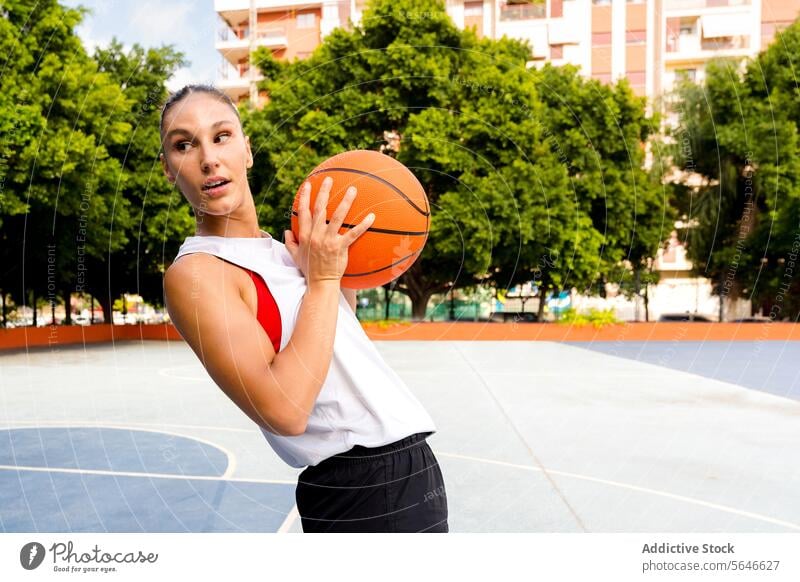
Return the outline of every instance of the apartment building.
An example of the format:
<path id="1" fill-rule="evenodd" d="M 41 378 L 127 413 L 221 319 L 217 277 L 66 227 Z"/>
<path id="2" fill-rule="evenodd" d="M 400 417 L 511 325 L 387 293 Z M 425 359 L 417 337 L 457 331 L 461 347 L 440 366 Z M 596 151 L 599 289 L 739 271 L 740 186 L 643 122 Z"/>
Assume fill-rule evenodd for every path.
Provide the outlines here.
<path id="1" fill-rule="evenodd" d="M 670 90 L 681 75 L 701 82 L 707 61 L 718 56 L 743 57 L 756 55 L 773 40 L 776 34 L 800 15 L 800 0 L 446 0 L 446 9 L 458 27 L 473 27 L 479 35 L 494 38 L 506 36 L 528 40 L 533 48 L 532 67 L 548 61 L 557 64 L 572 63 L 580 66 L 583 74 L 607 83 L 626 77 L 637 94 L 654 98 Z M 337 27 L 360 21 L 367 0 L 215 0 L 214 5 L 221 23 L 215 45 L 222 57 L 218 83 L 234 100 L 250 99 L 254 104 L 264 99 L 254 90 L 259 74 L 250 67 L 250 53 L 260 46 L 269 47 L 278 58 L 301 58 L 311 53 L 327 34 Z"/>
<path id="2" fill-rule="evenodd" d="M 547 62 L 578 65 L 584 75 L 607 83 L 626 77 L 637 94 L 649 97 L 651 104 L 670 91 L 681 76 L 702 82 L 709 59 L 722 56 L 743 58 L 756 55 L 775 39 L 776 34 L 800 16 L 800 0 L 446 0 L 447 11 L 458 27 L 475 29 L 477 35 L 495 38 L 506 36 L 528 40 L 534 52 L 528 66 L 535 67 Z M 250 54 L 260 46 L 270 47 L 277 58 L 301 58 L 311 53 L 329 32 L 337 27 L 359 22 L 367 0 L 215 0 L 215 9 L 221 21 L 216 46 L 223 58 L 218 84 L 236 101 L 249 100 L 256 105 L 267 97 L 256 92 L 257 72 L 250 67 Z M 662 313 L 691 311 L 715 316 L 720 299 L 713 295 L 710 281 L 692 276 L 685 250 L 674 232 L 667 247 L 659 251 L 655 266 L 662 274 L 662 282 L 650 289 L 650 311 L 655 318 Z M 630 301 L 620 296 L 612 299 L 619 318 L 639 319 L 643 310 L 639 301 Z M 749 301 L 728 299 L 724 310 L 730 317 L 750 315 Z M 666 124 L 674 121 L 674 112 L 666 114 Z M 584 302 L 601 301 L 596 298 L 582 298 Z"/>

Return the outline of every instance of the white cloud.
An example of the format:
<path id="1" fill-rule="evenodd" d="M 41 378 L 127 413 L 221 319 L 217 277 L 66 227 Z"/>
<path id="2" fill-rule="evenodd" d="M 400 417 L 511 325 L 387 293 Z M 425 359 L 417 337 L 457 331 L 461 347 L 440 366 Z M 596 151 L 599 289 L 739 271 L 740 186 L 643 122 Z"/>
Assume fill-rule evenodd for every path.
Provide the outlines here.
<path id="1" fill-rule="evenodd" d="M 108 45 L 112 37 L 116 37 L 127 50 L 135 43 L 147 48 L 169 44 L 184 54 L 190 65 L 177 71 L 167 83 L 171 91 L 190 83 L 214 83 L 220 58 L 214 47 L 218 22 L 211 0 L 60 0 L 68 6 L 82 5 L 92 10 L 76 30 L 89 54 L 93 54 L 95 47 Z"/>
<path id="2" fill-rule="evenodd" d="M 171 78 L 166 83 L 167 87 L 171 92 L 175 92 L 185 85 L 193 83 L 192 72 L 186 68 L 181 68 L 175 72 Z"/>
<path id="3" fill-rule="evenodd" d="M 144 45 L 176 44 L 180 41 L 192 40 L 196 37 L 190 23 L 189 16 L 195 7 L 191 2 L 162 0 L 157 2 L 152 0 L 145 0 L 132 6 L 130 16 L 130 24 L 135 30 Z"/>
<path id="4" fill-rule="evenodd" d="M 95 30 L 89 23 L 83 23 L 75 29 L 75 32 L 81 40 L 82 43 L 88 55 L 93 55 L 96 47 L 105 48 L 111 43 L 111 35 L 105 35 L 95 36 Z"/>
<path id="5" fill-rule="evenodd" d="M 173 92 L 178 90 L 188 84 L 212 84 L 215 80 L 212 72 L 207 70 L 195 70 L 187 68 L 181 68 L 175 72 L 171 78 L 166 83 L 168 89 Z"/>

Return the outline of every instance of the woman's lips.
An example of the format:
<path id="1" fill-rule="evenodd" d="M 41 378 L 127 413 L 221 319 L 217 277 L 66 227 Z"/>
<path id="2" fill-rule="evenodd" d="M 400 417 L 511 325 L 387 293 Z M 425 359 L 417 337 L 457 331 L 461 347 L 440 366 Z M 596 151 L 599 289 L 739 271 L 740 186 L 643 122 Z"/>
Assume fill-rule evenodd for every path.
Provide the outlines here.
<path id="1" fill-rule="evenodd" d="M 203 188 L 203 191 L 211 197 L 216 197 L 221 195 L 225 193 L 228 187 L 230 186 L 231 182 L 226 182 L 218 186 L 211 188 Z"/>

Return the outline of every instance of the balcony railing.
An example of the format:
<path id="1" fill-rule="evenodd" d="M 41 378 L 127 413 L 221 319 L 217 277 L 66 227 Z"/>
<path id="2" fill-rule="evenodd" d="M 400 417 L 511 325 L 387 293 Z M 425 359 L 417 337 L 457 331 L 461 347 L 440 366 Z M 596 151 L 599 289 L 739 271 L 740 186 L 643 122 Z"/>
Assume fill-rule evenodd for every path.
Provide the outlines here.
<path id="1" fill-rule="evenodd" d="M 750 44 L 750 36 L 733 36 L 731 37 L 723 37 L 707 39 L 703 39 L 701 45 L 701 49 L 705 51 L 736 50 L 737 49 L 748 49 Z"/>
<path id="2" fill-rule="evenodd" d="M 715 51 L 745 49 L 749 48 L 750 42 L 750 36 L 737 36 L 713 38 L 701 38 L 696 35 L 683 35 L 679 37 L 668 37 L 666 44 L 666 52 L 672 54 L 678 54 L 682 53 L 687 54 L 702 51 Z"/>
<path id="3" fill-rule="evenodd" d="M 225 62 L 218 67 L 218 77 L 224 81 L 234 81 L 241 80 L 243 76 L 242 70 L 246 75 L 247 66 L 234 66 L 229 63 Z"/>
<path id="4" fill-rule="evenodd" d="M 218 29 L 218 40 L 222 42 L 238 41 L 249 42 L 249 31 L 248 27 L 232 29 L 226 25 Z M 255 36 L 256 40 L 276 41 L 285 40 L 287 35 L 285 27 L 260 27 L 256 29 Z"/>
<path id="5" fill-rule="evenodd" d="M 511 21 L 537 19 L 546 18 L 546 3 L 524 3 L 522 4 L 509 4 L 501 5 L 500 10 L 500 21 Z"/>
<path id="6" fill-rule="evenodd" d="M 751 5 L 752 0 L 665 0 L 665 10 L 689 10 L 715 7 L 744 6 Z"/>
<path id="7" fill-rule="evenodd" d="M 248 63 L 239 64 L 234 66 L 229 63 L 225 62 L 218 67 L 218 79 L 225 84 L 243 85 L 247 85 L 251 80 L 262 80 L 263 76 L 258 69 L 254 70 L 254 77 L 251 79 L 250 75 L 251 69 Z"/>
<path id="8" fill-rule="evenodd" d="M 266 27 L 264 28 L 258 28 L 256 31 L 256 39 L 264 39 L 270 41 L 274 41 L 286 38 L 286 32 L 285 28 L 281 27 Z"/>
<path id="9" fill-rule="evenodd" d="M 698 34 L 693 34 L 691 35 L 669 36 L 668 35 L 666 45 L 666 52 L 671 53 L 681 53 L 696 52 L 701 50 L 701 40 Z"/>
<path id="10" fill-rule="evenodd" d="M 248 36 L 249 32 L 247 27 L 232 29 L 223 23 L 218 30 L 217 39 L 222 42 L 226 42 L 240 40 L 246 40 Z"/>

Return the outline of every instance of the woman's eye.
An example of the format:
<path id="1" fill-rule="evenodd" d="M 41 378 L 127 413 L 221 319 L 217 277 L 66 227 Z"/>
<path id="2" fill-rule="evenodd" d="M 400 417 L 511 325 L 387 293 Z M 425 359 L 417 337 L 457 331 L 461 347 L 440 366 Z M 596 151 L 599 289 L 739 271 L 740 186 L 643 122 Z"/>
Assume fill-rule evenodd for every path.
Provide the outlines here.
<path id="1" fill-rule="evenodd" d="M 186 151 L 186 147 L 191 145 L 191 143 L 187 141 L 180 141 L 182 142 L 177 142 L 174 147 L 179 151 L 183 152 Z"/>
<path id="2" fill-rule="evenodd" d="M 222 133 L 218 135 L 217 138 L 219 141 L 224 142 L 228 140 L 231 136 L 231 134 L 229 133 Z"/>

